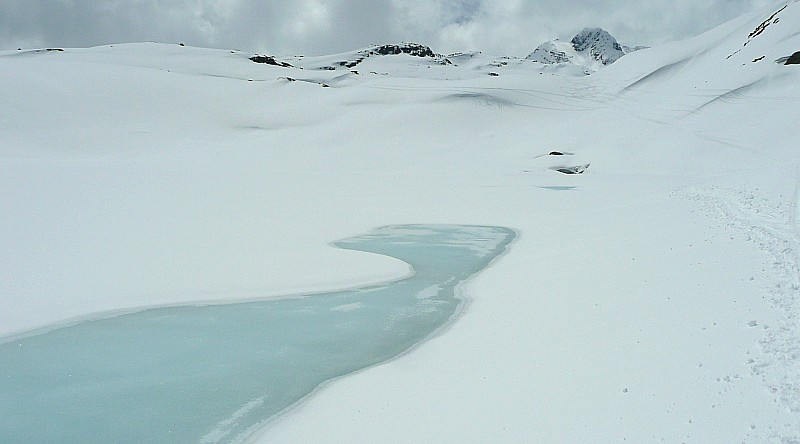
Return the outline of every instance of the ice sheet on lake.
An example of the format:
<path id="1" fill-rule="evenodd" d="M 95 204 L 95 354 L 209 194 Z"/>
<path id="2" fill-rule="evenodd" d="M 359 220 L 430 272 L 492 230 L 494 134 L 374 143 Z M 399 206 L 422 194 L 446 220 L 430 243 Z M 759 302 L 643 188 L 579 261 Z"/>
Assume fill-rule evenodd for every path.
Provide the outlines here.
<path id="1" fill-rule="evenodd" d="M 410 263 L 416 273 L 403 280 L 359 289 L 276 300 L 220 305 L 158 308 L 91 321 L 0 344 L 0 442 L 28 443 L 189 442 L 231 442 L 246 436 L 255 427 L 299 401 L 326 382 L 398 356 L 438 331 L 462 306 L 456 286 L 485 267 L 508 247 L 516 233 L 500 227 L 407 225 L 381 228 L 367 235 L 340 241 L 338 247 L 389 255 Z"/>

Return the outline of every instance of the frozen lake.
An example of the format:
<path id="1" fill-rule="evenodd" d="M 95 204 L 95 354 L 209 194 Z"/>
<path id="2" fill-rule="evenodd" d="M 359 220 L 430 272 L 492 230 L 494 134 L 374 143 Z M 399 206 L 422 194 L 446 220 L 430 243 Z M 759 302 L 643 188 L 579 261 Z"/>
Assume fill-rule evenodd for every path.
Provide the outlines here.
<path id="1" fill-rule="evenodd" d="M 379 228 L 369 234 L 337 242 L 337 247 L 392 256 L 409 263 L 416 273 L 400 281 L 352 290 L 236 304 L 155 308 L 135 313 L 97 319 L 19 339 L 7 339 L 0 344 L 0 442 L 29 443 L 190 442 L 237 442 L 271 417 L 304 398 L 327 381 L 394 358 L 430 336 L 448 322 L 462 305 L 456 288 L 506 250 L 516 233 L 502 227 L 446 225 L 404 225 Z"/>

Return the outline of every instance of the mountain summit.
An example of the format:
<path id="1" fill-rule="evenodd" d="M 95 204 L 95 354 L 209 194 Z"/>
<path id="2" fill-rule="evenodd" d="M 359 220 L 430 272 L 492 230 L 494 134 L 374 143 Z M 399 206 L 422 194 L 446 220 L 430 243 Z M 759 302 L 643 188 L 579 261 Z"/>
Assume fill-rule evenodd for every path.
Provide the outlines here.
<path id="1" fill-rule="evenodd" d="M 582 32 L 576 35 L 571 41 L 572 46 L 576 51 L 588 53 L 592 59 L 599 61 L 604 65 L 613 63 L 625 54 L 624 50 L 617 40 L 606 31 L 600 28 L 585 28 Z"/>
<path id="2" fill-rule="evenodd" d="M 610 34 L 602 28 L 585 28 L 569 42 L 562 41 L 558 39 L 543 43 L 530 54 L 527 59 L 546 64 L 570 64 L 582 67 L 587 74 L 597 70 L 602 67 L 613 63 L 626 54 L 644 48 L 640 46 L 633 48 L 622 45 Z"/>

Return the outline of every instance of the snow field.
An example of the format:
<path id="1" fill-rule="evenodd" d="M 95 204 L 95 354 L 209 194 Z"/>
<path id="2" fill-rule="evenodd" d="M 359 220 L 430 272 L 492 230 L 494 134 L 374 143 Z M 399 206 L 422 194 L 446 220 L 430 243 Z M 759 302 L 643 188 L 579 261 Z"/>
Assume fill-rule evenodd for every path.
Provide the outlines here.
<path id="1" fill-rule="evenodd" d="M 32 54 L 0 53 L 0 147 L 0 265 L 0 334 L 7 335 L 100 312 L 157 305 L 265 297 L 352 286 L 402 277 L 410 270 L 390 258 L 330 248 L 329 243 L 379 226 L 408 223 L 462 223 L 506 226 L 521 233 L 507 254 L 463 288 L 467 307 L 450 328 L 404 357 L 333 382 L 295 409 L 269 423 L 254 439 L 265 442 L 726 442 L 790 442 L 798 438 L 797 339 L 798 215 L 796 138 L 797 68 L 772 62 L 800 48 L 795 30 L 800 6 L 792 1 L 775 22 L 745 46 L 749 34 L 780 6 L 732 22 L 695 39 L 633 53 L 590 77 L 553 76 L 551 70 L 517 61 L 488 69 L 493 58 L 477 54 L 462 66 L 437 66 L 405 56 L 367 59 L 353 72 L 255 66 L 241 53 L 149 44 Z M 590 164 L 584 174 L 564 175 L 550 169 L 555 163 Z M 285 76 L 328 84 L 282 81 Z M 574 154 L 553 159 L 553 149 Z M 291 63 L 325 64 L 323 59 Z"/>

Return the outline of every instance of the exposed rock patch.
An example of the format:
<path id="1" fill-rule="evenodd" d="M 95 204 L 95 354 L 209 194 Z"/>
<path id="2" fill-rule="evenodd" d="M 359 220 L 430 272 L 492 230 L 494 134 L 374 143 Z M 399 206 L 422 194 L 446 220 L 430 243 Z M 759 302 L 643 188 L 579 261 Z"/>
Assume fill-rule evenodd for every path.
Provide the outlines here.
<path id="1" fill-rule="evenodd" d="M 423 45 L 412 43 L 405 43 L 401 45 L 382 45 L 372 50 L 373 54 L 384 55 L 393 55 L 406 54 L 418 57 L 436 57 L 437 55 L 428 47 Z"/>
<path id="2" fill-rule="evenodd" d="M 782 7 L 761 23 L 751 32 L 748 35 L 747 39 L 741 48 L 730 54 L 725 59 L 729 59 L 740 52 L 743 48 L 747 46 L 751 41 L 763 33 L 770 25 L 779 23 L 781 18 L 777 16 L 789 6 L 785 5 Z"/>
<path id="3" fill-rule="evenodd" d="M 778 23 L 780 20 L 780 18 L 776 16 L 781 12 L 786 9 L 788 5 L 784 5 L 784 6 L 774 13 L 772 15 L 759 25 L 748 35 L 748 41 L 743 45 L 747 45 L 747 43 L 755 37 L 756 37 L 765 31 L 770 24 Z"/>
<path id="4" fill-rule="evenodd" d="M 800 64 L 800 51 L 798 51 L 789 56 L 780 58 L 776 60 L 777 63 L 785 65 L 796 65 Z"/>
<path id="5" fill-rule="evenodd" d="M 571 175 L 584 173 L 588 168 L 590 164 L 583 164 L 585 165 L 570 166 L 554 167 L 550 169 L 565 174 Z"/>
<path id="6" fill-rule="evenodd" d="M 282 67 L 294 67 L 290 64 L 285 62 L 277 61 L 274 57 L 266 55 L 255 55 L 255 56 L 248 58 L 252 61 L 256 63 L 265 64 Z"/>

